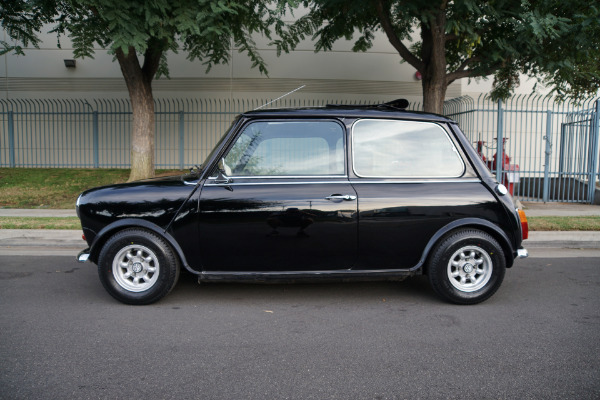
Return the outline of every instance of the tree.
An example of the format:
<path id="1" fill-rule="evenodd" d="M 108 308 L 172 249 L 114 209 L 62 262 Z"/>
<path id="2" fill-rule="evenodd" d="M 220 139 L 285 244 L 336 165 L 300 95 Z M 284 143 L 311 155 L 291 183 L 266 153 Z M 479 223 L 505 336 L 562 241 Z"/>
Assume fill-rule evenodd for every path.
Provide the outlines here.
<path id="1" fill-rule="evenodd" d="M 447 88 L 452 83 L 461 78 L 479 78 L 495 74 L 493 95 L 498 98 L 507 97 L 518 84 L 519 73 L 531 74 L 552 87 L 561 96 L 581 97 L 597 93 L 600 86 L 600 14 L 597 4 L 589 0 L 498 0 L 492 1 L 470 0 L 305 0 L 301 3 L 309 11 L 288 27 L 280 23 L 276 30 L 280 37 L 275 42 L 279 52 L 292 50 L 302 40 L 309 36 L 317 42 L 315 51 L 330 50 L 336 41 L 343 38 L 350 40 L 356 35 L 353 51 L 366 51 L 371 47 L 377 31 L 382 31 L 403 60 L 422 74 L 423 102 L 425 111 L 441 113 Z M 420 40 L 412 42 L 413 32 L 419 34 Z"/>
<path id="2" fill-rule="evenodd" d="M 186 52 L 190 60 L 200 60 L 210 69 L 211 65 L 228 62 L 232 45 L 248 55 L 262 73 L 266 73 L 265 63 L 257 51 L 252 34 L 262 34 L 270 38 L 270 28 L 278 17 L 280 9 L 260 0 L 155 0 L 151 1 L 89 0 L 1 0 L 0 5 L 1 24 L 14 43 L 2 42 L 3 50 L 0 54 L 12 51 L 17 54 L 24 54 L 23 48 L 32 45 L 38 48 L 39 42 L 38 34 L 49 24 L 59 37 L 67 35 L 72 39 L 75 57 L 93 57 L 95 45 L 110 50 L 119 63 L 130 97 L 133 114 L 133 127 L 131 141 L 131 174 L 130 181 L 154 176 L 154 104 L 151 81 L 158 75 L 168 75 L 166 52 L 171 51 L 176 52 L 180 49 Z"/>

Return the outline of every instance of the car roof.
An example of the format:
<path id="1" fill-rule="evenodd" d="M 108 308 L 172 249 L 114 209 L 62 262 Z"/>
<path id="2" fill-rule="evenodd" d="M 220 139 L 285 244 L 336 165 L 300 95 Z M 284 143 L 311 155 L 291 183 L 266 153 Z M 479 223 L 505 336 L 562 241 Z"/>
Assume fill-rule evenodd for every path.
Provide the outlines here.
<path id="1" fill-rule="evenodd" d="M 308 118 L 313 117 L 352 118 L 361 118 L 404 119 L 426 121 L 446 122 L 455 123 L 452 119 L 441 115 L 416 111 L 409 111 L 384 105 L 329 105 L 322 107 L 288 108 L 255 110 L 242 113 L 242 115 L 249 118 Z"/>

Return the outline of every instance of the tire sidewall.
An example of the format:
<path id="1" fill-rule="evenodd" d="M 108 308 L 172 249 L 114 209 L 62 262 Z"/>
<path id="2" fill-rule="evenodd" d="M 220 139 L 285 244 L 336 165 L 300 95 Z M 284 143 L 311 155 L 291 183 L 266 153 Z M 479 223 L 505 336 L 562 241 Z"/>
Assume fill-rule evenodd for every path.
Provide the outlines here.
<path id="1" fill-rule="evenodd" d="M 460 231 L 446 238 L 434 252 L 429 269 L 430 281 L 435 291 L 443 297 L 452 302 L 460 304 L 475 304 L 484 301 L 493 295 L 499 288 L 504 278 L 506 267 L 506 263 L 504 255 L 501 248 L 495 239 L 485 233 L 478 231 Z M 492 266 L 492 272 L 489 281 L 481 288 L 472 292 L 468 292 L 462 291 L 452 285 L 447 270 L 450 259 L 455 252 L 466 246 L 476 246 L 480 248 L 488 254 L 491 260 Z"/>
<path id="2" fill-rule="evenodd" d="M 117 233 L 106 242 L 101 251 L 98 262 L 98 271 L 100 280 L 107 291 L 116 299 L 127 304 L 150 304 L 165 296 L 172 288 L 178 275 L 174 254 L 167 244 L 160 238 L 154 234 L 143 230 L 129 229 Z M 113 273 L 113 262 L 118 253 L 125 247 L 130 245 L 140 245 L 146 247 L 152 251 L 156 257 L 159 265 L 158 279 L 149 289 L 139 292 L 134 292 L 127 290 L 118 284 Z"/>

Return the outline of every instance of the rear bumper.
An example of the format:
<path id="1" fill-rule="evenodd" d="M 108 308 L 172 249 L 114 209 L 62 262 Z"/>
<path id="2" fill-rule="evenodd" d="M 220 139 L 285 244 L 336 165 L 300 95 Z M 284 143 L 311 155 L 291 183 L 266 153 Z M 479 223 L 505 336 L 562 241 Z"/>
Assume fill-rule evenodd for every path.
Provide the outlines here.
<path id="1" fill-rule="evenodd" d="M 517 250 L 517 258 L 527 258 L 529 254 L 528 255 L 528 250 L 524 248 L 521 248 Z"/>
<path id="2" fill-rule="evenodd" d="M 83 263 L 87 261 L 89 257 L 90 253 L 90 249 L 89 248 L 80 252 L 77 256 L 77 261 Z"/>

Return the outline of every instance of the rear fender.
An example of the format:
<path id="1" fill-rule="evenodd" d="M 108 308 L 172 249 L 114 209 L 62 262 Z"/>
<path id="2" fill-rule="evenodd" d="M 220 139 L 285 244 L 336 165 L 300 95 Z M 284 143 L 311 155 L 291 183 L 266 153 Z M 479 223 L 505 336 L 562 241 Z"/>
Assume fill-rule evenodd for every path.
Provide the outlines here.
<path id="1" fill-rule="evenodd" d="M 516 254 L 516 250 L 512 248 L 511 242 L 504 231 L 494 224 L 486 220 L 478 218 L 466 218 L 454 221 L 441 228 L 429 241 L 417 266 L 413 268 L 415 270 L 423 267 L 426 263 L 428 257 L 434 246 L 445 236 L 454 230 L 467 227 L 481 230 L 490 234 L 498 241 L 502 248 L 505 256 L 507 269 L 513 265 L 514 259 L 514 254 Z"/>

